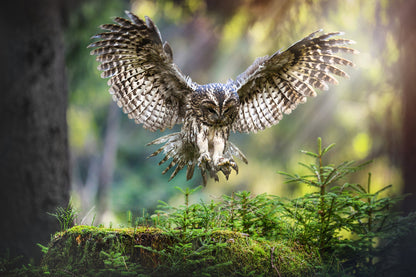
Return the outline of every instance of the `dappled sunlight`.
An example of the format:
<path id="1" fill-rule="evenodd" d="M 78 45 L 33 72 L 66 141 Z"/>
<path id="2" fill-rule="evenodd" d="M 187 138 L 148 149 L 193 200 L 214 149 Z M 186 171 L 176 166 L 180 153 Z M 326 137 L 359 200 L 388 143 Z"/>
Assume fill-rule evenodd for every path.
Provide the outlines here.
<path id="1" fill-rule="evenodd" d="M 68 109 L 67 114 L 68 125 L 72 127 L 69 130 L 69 142 L 73 151 L 77 151 L 78 155 L 85 151 L 94 151 L 94 145 L 97 138 L 96 135 L 96 128 L 95 123 L 93 120 L 94 115 L 87 111 L 73 106 Z"/>
<path id="2" fill-rule="evenodd" d="M 239 41 L 244 34 L 246 30 L 248 15 L 248 11 L 242 9 L 234 15 L 224 27 L 223 29 L 221 42 L 219 46 L 220 49 L 229 50 L 229 51 L 236 47 L 237 47 Z"/>
<path id="3" fill-rule="evenodd" d="M 392 167 L 389 160 L 386 158 L 380 158 L 375 160 L 361 172 L 363 182 L 365 179 L 365 173 L 371 172 L 371 178 L 372 192 L 379 190 L 384 187 L 389 185 L 393 185 L 391 190 L 387 191 L 382 194 L 383 196 L 387 195 L 391 196 L 392 195 L 398 195 L 401 193 L 403 186 L 403 181 L 401 175 L 400 169 Z"/>
<path id="4" fill-rule="evenodd" d="M 132 11 L 136 14 L 142 18 L 143 18 L 146 16 L 156 20 L 157 13 L 156 4 L 154 1 L 134 1 L 132 5 Z"/>
<path id="5" fill-rule="evenodd" d="M 355 153 L 352 155 L 356 157 L 356 159 L 361 160 L 367 157 L 369 154 L 371 147 L 371 140 L 368 134 L 363 132 L 362 133 L 358 133 L 353 139 L 352 144 L 353 152 Z"/>
<path id="6" fill-rule="evenodd" d="M 265 19 L 254 22 L 247 32 L 248 36 L 250 39 L 250 43 L 251 45 L 249 53 L 251 58 L 254 62 L 254 59 L 260 56 L 271 55 L 270 50 L 277 47 L 273 44 L 273 40 L 270 39 L 270 31 L 273 27 L 274 23 L 272 19 L 266 17 Z M 274 50 L 278 51 L 279 49 Z"/>

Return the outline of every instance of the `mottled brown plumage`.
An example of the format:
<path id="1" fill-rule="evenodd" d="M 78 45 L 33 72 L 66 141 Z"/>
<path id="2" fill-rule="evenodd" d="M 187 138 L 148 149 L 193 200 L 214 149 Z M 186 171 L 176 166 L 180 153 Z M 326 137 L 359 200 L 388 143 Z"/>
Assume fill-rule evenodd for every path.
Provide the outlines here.
<path id="1" fill-rule="evenodd" d="M 227 178 L 233 169 L 238 173 L 238 168 L 233 158 L 236 157 L 247 163 L 247 159 L 235 145 L 228 141 L 230 131 L 239 132 L 255 132 L 277 124 L 285 114 L 289 114 L 300 103 L 304 103 L 307 97 L 316 95 L 315 89 L 328 90 L 328 84 L 337 84 L 337 80 L 332 76 L 348 77 L 349 76 L 335 65 L 353 66 L 352 61 L 333 55 L 338 52 L 351 53 L 358 52 L 345 46 L 354 42 L 350 40 L 331 38 L 342 33 L 330 33 L 319 36 L 317 31 L 289 47 L 286 51 L 259 58 L 244 72 L 235 79 L 223 84 L 217 83 L 199 85 L 183 74 L 173 62 L 172 50 L 167 42 L 163 42 L 159 30 L 147 16 L 144 21 L 128 11 L 126 13 L 130 20 L 118 17 L 113 20 L 118 24 L 105 24 L 100 27 L 108 31 L 94 36 L 98 40 L 88 46 L 96 48 L 90 53 L 97 56 L 102 78 L 110 78 L 108 82 L 113 99 L 128 117 L 149 130 L 154 131 L 172 127 L 177 124 L 183 124 L 180 132 L 170 134 L 154 140 L 149 144 L 164 144 L 150 156 L 155 156 L 162 152 L 164 156 L 159 165 L 171 160 L 163 174 L 175 166 L 171 179 L 186 166 L 188 179 L 192 178 L 196 165 L 200 168 L 205 185 L 209 177 L 219 180 L 217 174 L 220 170 Z"/>

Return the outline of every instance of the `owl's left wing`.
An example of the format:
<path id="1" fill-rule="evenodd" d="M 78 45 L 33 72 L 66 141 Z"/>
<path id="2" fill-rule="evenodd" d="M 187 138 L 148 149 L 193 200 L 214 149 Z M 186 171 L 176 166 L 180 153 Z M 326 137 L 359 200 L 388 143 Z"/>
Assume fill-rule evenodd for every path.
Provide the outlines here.
<path id="1" fill-rule="evenodd" d="M 240 99 L 240 107 L 238 116 L 232 126 L 233 131 L 244 132 L 256 132 L 276 124 L 281 120 L 284 114 L 288 114 L 297 107 L 298 103 L 304 103 L 307 97 L 316 95 L 315 89 L 328 90 L 328 83 L 337 85 L 337 81 L 331 74 L 347 78 L 348 74 L 334 66 L 337 65 L 353 66 L 352 61 L 333 55 L 338 52 L 353 53 L 359 52 L 345 46 L 354 42 L 346 39 L 330 39 L 332 37 L 343 33 L 330 33 L 315 37 L 319 31 L 313 33 L 296 43 L 283 52 L 277 52 L 273 55 L 259 58 L 244 72 L 238 76 L 234 83 L 237 87 L 237 92 Z"/>
<path id="2" fill-rule="evenodd" d="M 97 48 L 91 51 L 91 55 L 97 55 L 97 60 L 101 63 L 97 69 L 104 71 L 100 75 L 104 78 L 110 78 L 108 82 L 113 99 L 128 117 L 135 120 L 136 124 L 143 124 L 144 128 L 154 131 L 172 127 L 176 124 L 182 122 L 184 117 L 186 96 L 193 91 L 191 80 L 182 74 L 178 67 L 173 62 L 172 51 L 167 42 L 163 43 L 159 30 L 148 17 L 145 22 L 127 10 L 126 13 L 130 20 L 118 17 L 113 20 L 118 24 L 106 24 L 99 26 L 108 32 L 98 34 L 92 38 L 100 39 L 88 46 Z"/>

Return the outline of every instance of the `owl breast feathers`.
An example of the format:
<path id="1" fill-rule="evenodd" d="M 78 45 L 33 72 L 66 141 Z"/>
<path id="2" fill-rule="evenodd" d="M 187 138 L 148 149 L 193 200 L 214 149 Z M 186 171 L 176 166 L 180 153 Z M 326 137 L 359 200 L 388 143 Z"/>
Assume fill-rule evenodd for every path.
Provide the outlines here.
<path id="1" fill-rule="evenodd" d="M 337 80 L 333 76 L 349 77 L 346 73 L 335 66 L 340 65 L 353 66 L 352 61 L 333 55 L 338 52 L 357 53 L 357 51 L 346 46 L 354 41 L 332 37 L 342 34 L 338 32 L 318 35 L 319 31 L 313 33 L 294 44 L 285 51 L 256 59 L 252 65 L 235 79 L 224 84 L 216 83 L 199 85 L 183 74 L 173 62 L 172 50 L 167 42 L 163 42 L 159 30 L 149 18 L 142 20 L 130 12 L 125 11 L 130 20 L 118 17 L 114 19 L 116 24 L 105 24 L 99 27 L 108 31 L 94 36 L 97 41 L 88 46 L 95 48 L 90 53 L 97 56 L 102 78 L 108 78 L 109 91 L 113 99 L 127 116 L 150 131 L 163 130 L 182 123 L 181 131 L 158 138 L 149 144 L 164 144 L 151 157 L 163 152 L 164 158 L 160 161 L 159 165 L 171 160 L 164 173 L 174 167 L 170 180 L 186 166 L 188 180 L 192 178 L 195 167 L 199 167 L 204 185 L 210 177 L 218 181 L 218 172 L 222 172 L 228 178 L 232 170 L 238 171 L 237 165 L 233 158 L 237 157 L 247 164 L 246 156 L 228 139 L 230 131 L 247 133 L 256 132 L 277 124 L 285 114 L 289 114 L 300 103 L 304 103 L 308 96 L 316 96 L 315 89 L 328 90 L 328 84 L 336 84 Z"/>

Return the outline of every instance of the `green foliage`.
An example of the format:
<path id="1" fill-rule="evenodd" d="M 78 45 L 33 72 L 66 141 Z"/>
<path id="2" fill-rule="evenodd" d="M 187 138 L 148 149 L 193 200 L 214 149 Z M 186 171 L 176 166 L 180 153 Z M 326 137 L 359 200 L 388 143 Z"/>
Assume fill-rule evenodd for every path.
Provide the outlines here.
<path id="1" fill-rule="evenodd" d="M 71 203 L 72 202 L 69 202 L 66 208 L 58 207 L 56 209 L 55 213 L 46 213 L 54 217 L 58 220 L 60 226 L 60 230 L 61 232 L 66 230 L 70 228 L 75 225 L 75 220 L 77 217 L 77 211 L 75 211 Z"/>
<path id="2" fill-rule="evenodd" d="M 394 211 L 394 207 L 404 196 L 382 196 L 393 186 L 389 185 L 376 191 L 372 191 L 371 174 L 368 174 L 367 185 L 346 182 L 346 178 L 351 174 L 363 169 L 369 162 L 358 164 L 353 161 L 342 162 L 338 165 L 324 163 L 325 154 L 334 147 L 334 143 L 324 148 L 319 137 L 317 152 L 301 151 L 315 160 L 312 164 L 299 163 L 309 171 L 304 175 L 279 172 L 287 178 L 288 185 L 295 183 L 312 187 L 315 191 L 294 199 L 287 199 L 265 194 L 253 196 L 249 191 L 235 192 L 230 196 L 224 195 L 222 201 L 206 203 L 202 202 L 189 205 L 189 196 L 194 192 L 188 189 L 183 192 L 185 205 L 177 208 L 162 202 L 153 218 L 157 218 L 155 225 L 167 231 L 177 229 L 184 238 L 197 231 L 210 232 L 214 230 L 230 230 L 240 232 L 258 240 L 279 241 L 289 241 L 298 243 L 311 251 L 317 251 L 324 266 L 319 267 L 321 272 L 371 275 L 386 269 L 387 249 L 393 245 L 397 247 L 400 240 L 416 227 L 415 214 L 402 218 Z"/>
<path id="3" fill-rule="evenodd" d="M 45 276 L 49 274 L 49 272 L 46 267 L 33 265 L 32 262 L 25 264 L 22 256 L 14 257 L 10 255 L 9 251 L 5 251 L 7 252 L 0 255 L 0 276 L 8 276 L 12 277 L 16 276 L 20 276 L 24 277 L 28 276 L 32 277 L 41 276 Z"/>
<path id="4" fill-rule="evenodd" d="M 156 251 L 152 248 L 139 245 L 136 246 L 161 256 L 160 266 L 158 266 L 154 273 L 156 275 L 163 273 L 170 276 L 186 275 L 195 276 L 210 276 L 214 273 L 220 274 L 224 268 L 231 265 L 233 261 L 228 261 L 217 263 L 218 259 L 218 255 L 225 254 L 223 253 L 228 248 L 226 242 L 221 242 L 215 243 L 211 240 L 201 238 L 197 241 L 188 243 L 183 242 L 179 242 L 160 251 Z"/>
<path id="5" fill-rule="evenodd" d="M 290 185 L 297 184 L 309 186 L 313 191 L 295 199 L 288 199 L 266 194 L 255 195 L 246 191 L 236 192 L 217 201 L 191 203 L 190 199 L 201 187 L 190 189 L 177 188 L 183 195 L 183 204 L 176 208 L 162 201 L 153 215 L 143 212 L 141 217 L 134 219 L 131 212 L 127 212 L 127 223 L 130 228 L 118 229 L 100 227 L 76 226 L 67 230 L 69 220 L 73 215 L 72 208 L 58 209 L 55 215 L 64 231 L 56 234 L 48 247 L 40 246 L 46 252 L 42 267 L 28 267 L 16 269 L 12 272 L 30 272 L 60 274 L 64 276 L 74 275 L 93 276 L 244 276 L 306 276 L 311 275 L 376 276 L 386 272 L 396 272 L 401 263 L 397 257 L 405 239 L 411 238 L 416 226 L 416 212 L 404 217 L 399 215 L 394 208 L 403 197 L 386 196 L 391 185 L 374 191 L 370 173 L 365 185 L 347 182 L 351 174 L 363 169 L 368 163 L 343 162 L 337 165 L 325 163 L 326 155 L 334 146 L 323 147 L 319 138 L 317 152 L 302 151 L 306 155 L 313 158 L 312 163 L 299 163 L 308 170 L 301 175 L 282 172 Z M 4 259 L 1 265 L 2 269 L 10 267 L 11 259 Z"/>
<path id="6" fill-rule="evenodd" d="M 397 227 L 400 221 L 400 228 L 404 228 L 408 234 L 415 225 L 414 216 L 400 217 L 394 212 L 393 208 L 402 197 L 382 197 L 382 193 L 391 188 L 391 184 L 375 192 L 371 192 L 371 174 L 369 174 L 366 186 L 344 182 L 345 177 L 361 169 L 368 163 L 358 164 L 352 161 L 342 163 L 336 166 L 332 165 L 324 165 L 323 160 L 324 156 L 334 145 L 322 148 L 321 138 L 318 138 L 318 153 L 304 151 L 305 154 L 314 158 L 316 163 L 301 165 L 308 169 L 309 175 L 300 175 L 280 172 L 288 178 L 287 183 L 299 183 L 314 187 L 316 191 L 298 198 L 287 201 L 283 207 L 283 216 L 291 226 L 287 236 L 297 240 L 302 244 L 317 248 L 325 264 L 332 263 L 335 269 L 341 267 L 348 274 L 365 273 L 370 275 L 377 271 L 377 267 L 384 261 L 381 254 L 387 245 L 397 243 L 399 235 Z"/>
<path id="7" fill-rule="evenodd" d="M 87 274 L 94 276 L 141 276 L 143 271 L 139 263 L 134 263 L 129 260 L 129 256 L 123 251 L 119 251 L 121 250 L 116 248 L 111 250 L 107 252 L 103 250 L 100 253 L 100 258 L 103 261 L 104 267 L 98 270 L 92 270 Z"/>
<path id="8" fill-rule="evenodd" d="M 168 230 L 174 229 L 179 230 L 186 234 L 188 230 L 197 230 L 201 229 L 205 232 L 215 230 L 229 230 L 243 233 L 258 238 L 271 238 L 274 229 L 278 229 L 281 222 L 276 216 L 277 208 L 279 204 L 266 194 L 252 196 L 250 192 L 245 191 L 233 193 L 231 196 L 223 195 L 222 201 L 216 202 L 212 200 L 208 203 L 203 201 L 190 205 L 189 200 L 190 195 L 202 187 L 197 187 L 196 189 L 183 191 L 185 205 L 177 207 L 173 207 L 165 202 L 161 201 L 155 214 L 151 216 L 158 227 Z"/>

